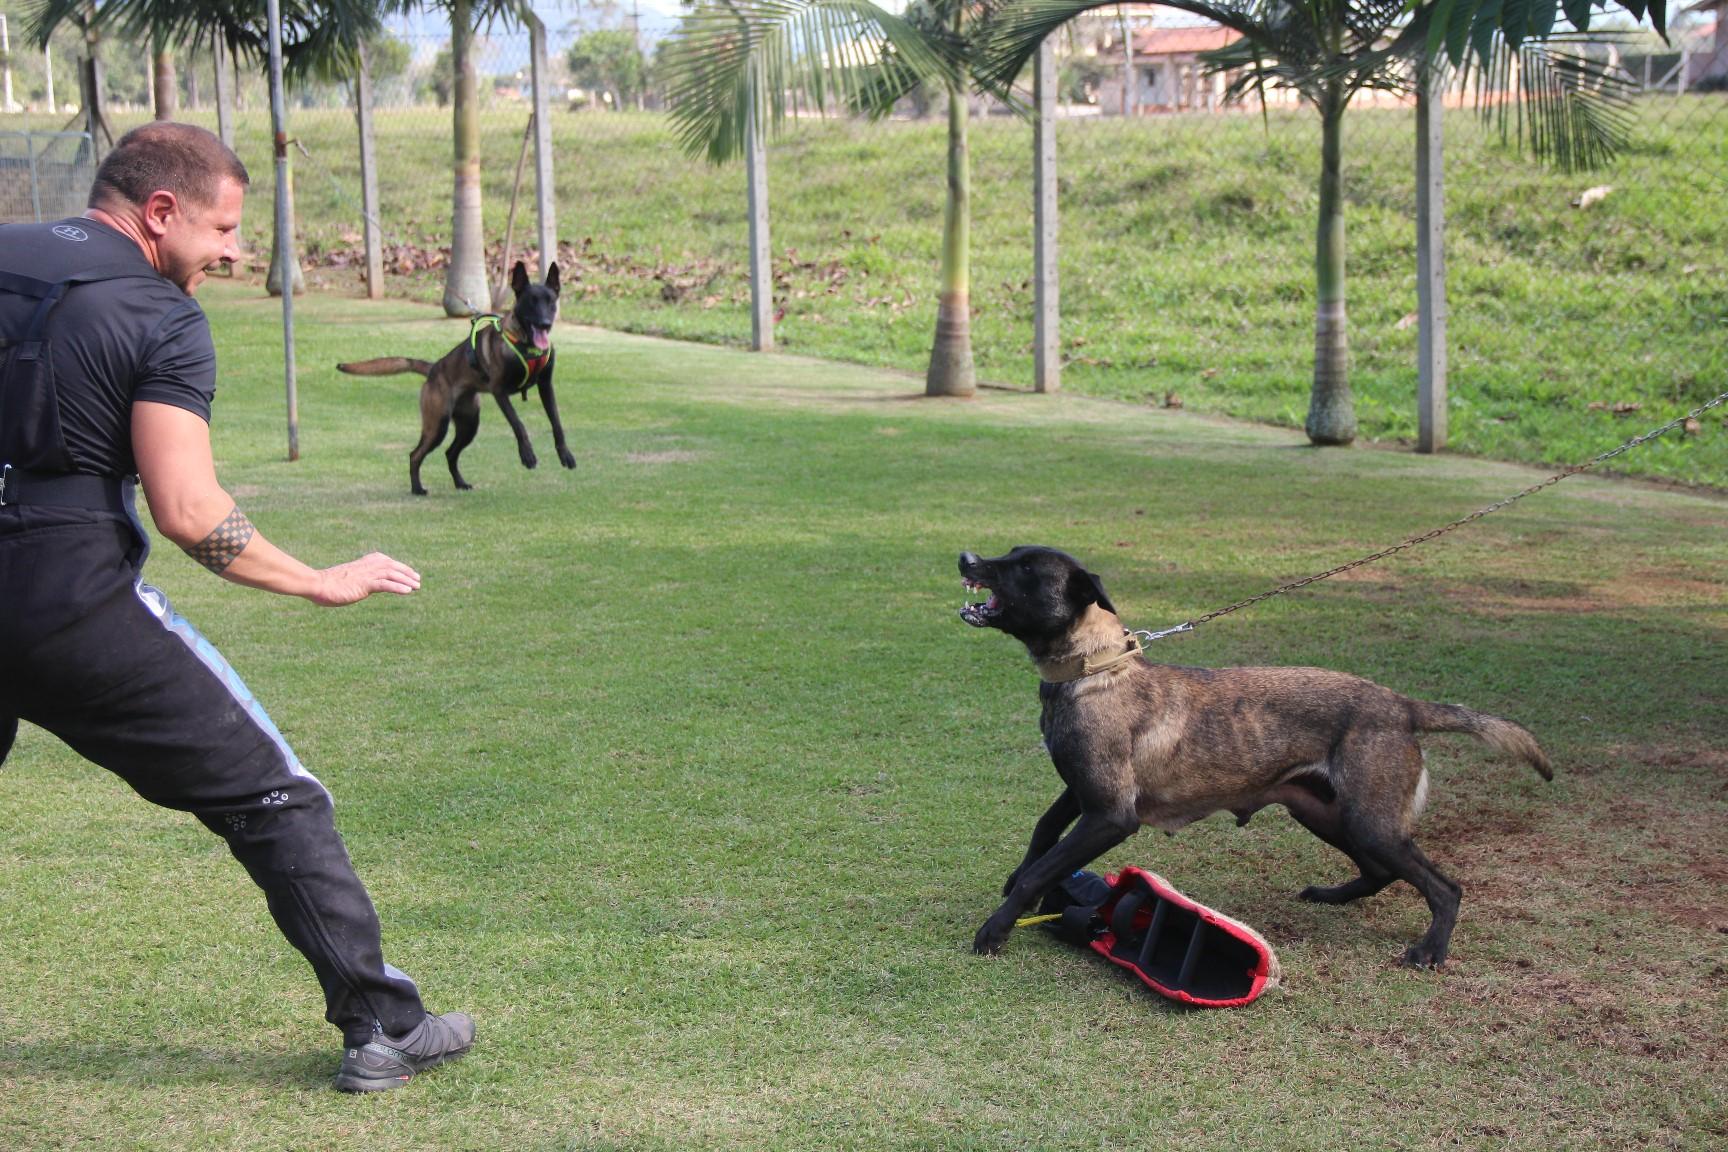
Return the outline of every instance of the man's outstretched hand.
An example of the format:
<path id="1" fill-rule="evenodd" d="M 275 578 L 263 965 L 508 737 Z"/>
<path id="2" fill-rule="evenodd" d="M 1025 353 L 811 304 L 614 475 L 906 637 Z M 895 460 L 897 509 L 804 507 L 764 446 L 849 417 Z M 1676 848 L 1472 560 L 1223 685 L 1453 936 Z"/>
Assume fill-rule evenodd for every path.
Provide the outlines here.
<path id="1" fill-rule="evenodd" d="M 418 589 L 421 582 L 419 574 L 412 568 L 382 553 L 374 552 L 347 563 L 320 570 L 318 585 L 308 599 L 321 606 L 332 607 L 356 603 L 375 593 L 385 592 L 406 595 Z"/>

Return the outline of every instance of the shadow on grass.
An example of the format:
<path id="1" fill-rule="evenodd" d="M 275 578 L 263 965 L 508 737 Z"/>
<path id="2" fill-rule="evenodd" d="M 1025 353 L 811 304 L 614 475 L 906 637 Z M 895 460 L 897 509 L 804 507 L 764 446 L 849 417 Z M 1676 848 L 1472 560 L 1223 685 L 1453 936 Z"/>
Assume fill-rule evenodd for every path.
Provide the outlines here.
<path id="1" fill-rule="evenodd" d="M 221 1048 L 155 1044 L 142 1041 L 135 1044 L 79 1043 L 74 1040 L 48 1038 L 33 1043 L 0 1044 L 0 1080 L 38 1080 L 95 1081 L 116 1085 L 220 1084 L 263 1085 L 279 1089 L 328 1088 L 341 1056 L 336 1045 L 317 1053 L 272 1052 L 243 1047 Z"/>

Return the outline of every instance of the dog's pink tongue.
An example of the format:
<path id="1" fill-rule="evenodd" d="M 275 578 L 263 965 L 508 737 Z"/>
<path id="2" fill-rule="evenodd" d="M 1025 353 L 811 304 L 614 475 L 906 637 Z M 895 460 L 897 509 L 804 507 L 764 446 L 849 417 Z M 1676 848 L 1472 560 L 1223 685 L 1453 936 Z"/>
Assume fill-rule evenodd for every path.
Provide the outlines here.
<path id="1" fill-rule="evenodd" d="M 538 330 L 534 330 L 531 335 L 535 347 L 542 349 L 549 347 L 549 332 Z"/>

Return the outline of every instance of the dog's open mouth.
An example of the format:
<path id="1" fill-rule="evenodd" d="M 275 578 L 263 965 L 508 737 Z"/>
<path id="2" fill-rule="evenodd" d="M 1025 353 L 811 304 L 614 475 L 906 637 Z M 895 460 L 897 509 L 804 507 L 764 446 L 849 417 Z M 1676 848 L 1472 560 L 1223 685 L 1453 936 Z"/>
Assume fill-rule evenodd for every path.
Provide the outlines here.
<path id="1" fill-rule="evenodd" d="M 536 349 L 547 349 L 550 345 L 550 328 L 530 328 L 531 341 Z"/>
<path id="2" fill-rule="evenodd" d="M 1000 604 L 996 596 L 992 592 L 984 603 L 966 603 L 960 611 L 960 616 L 963 621 L 974 627 L 987 627 L 1000 610 Z M 967 592 L 990 592 L 989 587 L 973 579 L 966 579 L 962 582 Z"/>

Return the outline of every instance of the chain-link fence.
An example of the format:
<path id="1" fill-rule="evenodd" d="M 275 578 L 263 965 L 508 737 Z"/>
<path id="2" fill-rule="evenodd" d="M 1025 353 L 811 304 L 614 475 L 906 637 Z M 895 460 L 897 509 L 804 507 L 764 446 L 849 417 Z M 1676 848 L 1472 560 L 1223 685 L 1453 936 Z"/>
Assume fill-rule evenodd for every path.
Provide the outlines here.
<path id="1" fill-rule="evenodd" d="M 1613 51 L 1634 86 L 1627 145 L 1606 168 L 1572 173 L 1536 163 L 1455 95 L 1444 110 L 1452 445 L 1484 454 L 1557 462 L 1585 456 L 1551 418 L 1588 404 L 1601 441 L 1728 389 L 1728 53 L 1709 13 L 1676 14 L 1669 42 L 1630 32 Z M 1292 101 L 1232 106 L 1198 67 L 1194 42 L 1150 36 L 1173 22 L 1141 13 L 1134 21 L 1138 92 L 1124 99 L 1126 67 L 1113 18 L 1060 40 L 1062 115 L 1058 130 L 1064 387 L 1146 403 L 1177 404 L 1300 426 L 1306 408 L 1313 353 L 1319 116 Z M 598 69 L 592 26 L 550 30 L 555 205 L 567 320 L 742 345 L 750 334 L 745 171 L 687 158 L 653 92 L 651 35 L 620 20 L 610 25 L 649 73 Z M 875 125 L 824 116 L 795 100 L 793 116 L 769 145 L 769 188 L 778 347 L 922 371 L 934 325 L 945 178 L 945 121 L 939 103 Z M 1415 436 L 1415 113 L 1405 100 L 1363 97 L 1345 117 L 1350 371 L 1364 435 L 1390 440 Z M 374 114 L 387 292 L 433 303 L 440 298 L 452 226 L 448 35 L 422 22 L 395 26 L 374 61 Z M 982 106 L 971 122 L 973 339 L 981 379 L 1024 387 L 1032 381 L 1031 128 L 1020 118 Z M 311 290 L 363 293 L 361 178 L 351 89 L 326 83 L 299 89 L 289 110 L 300 248 Z M 533 154 L 520 166 L 531 108 L 528 34 L 495 26 L 478 39 L 483 198 L 490 275 L 498 279 L 514 201 L 510 256 L 536 265 Z M 247 75 L 238 86 L 237 147 L 254 175 L 254 205 L 268 205 L 273 176 L 264 81 Z M 1728 434 L 1712 426 L 1713 444 L 1654 445 L 1627 467 L 1699 482 L 1728 483 Z M 180 117 L 216 127 L 208 79 Z M 268 212 L 255 207 L 246 225 L 255 249 L 267 255 Z M 111 115 L 116 132 L 149 114 L 137 107 Z"/>
<path id="2" fill-rule="evenodd" d="M 0 223 L 52 220 L 79 213 L 84 209 L 95 168 L 90 136 L 83 132 L 0 131 Z"/>

